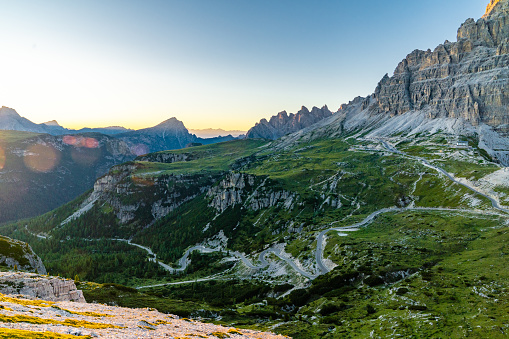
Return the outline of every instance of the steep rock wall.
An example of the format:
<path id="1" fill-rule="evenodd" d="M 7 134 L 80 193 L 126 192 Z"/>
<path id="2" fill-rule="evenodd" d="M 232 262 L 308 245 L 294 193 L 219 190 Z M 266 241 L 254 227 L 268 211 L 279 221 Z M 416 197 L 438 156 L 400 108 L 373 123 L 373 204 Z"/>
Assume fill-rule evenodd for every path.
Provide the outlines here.
<path id="1" fill-rule="evenodd" d="M 429 118 L 445 117 L 452 118 L 463 118 L 475 126 L 481 123 L 485 123 L 505 133 L 509 132 L 509 62 L 509 10 L 508 0 L 492 1 L 489 14 L 478 20 L 468 19 L 458 30 L 458 41 L 453 43 L 447 41 L 433 50 L 423 51 L 415 50 L 398 65 L 392 77 L 386 75 L 379 83 L 373 95 L 375 102 L 370 108 L 375 113 L 384 112 L 392 116 L 400 115 L 413 110 L 427 110 Z"/>
<path id="2" fill-rule="evenodd" d="M 209 189 L 206 197 L 210 199 L 209 206 L 214 208 L 217 212 L 224 212 L 227 208 L 242 204 L 244 207 L 255 211 L 275 206 L 281 204 L 288 209 L 292 207 L 297 198 L 297 194 L 285 190 L 272 187 L 267 183 L 268 179 L 264 179 L 249 174 L 229 172 L 226 176 L 219 184 Z"/>

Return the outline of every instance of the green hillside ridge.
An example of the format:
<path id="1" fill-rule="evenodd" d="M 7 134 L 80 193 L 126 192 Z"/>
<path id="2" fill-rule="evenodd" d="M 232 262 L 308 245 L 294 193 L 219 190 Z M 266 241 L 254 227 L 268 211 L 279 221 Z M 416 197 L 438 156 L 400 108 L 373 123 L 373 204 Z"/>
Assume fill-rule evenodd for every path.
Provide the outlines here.
<path id="1" fill-rule="evenodd" d="M 42 274 L 46 274 L 46 270 L 41 260 L 27 243 L 4 236 L 0 236 L 0 268 L 5 269 L 12 269 L 38 273 Z"/>
<path id="2" fill-rule="evenodd" d="M 72 200 L 89 189 L 98 176 L 102 175 L 113 165 L 127 161 L 134 157 L 124 143 L 112 137 L 95 133 L 82 134 L 73 136 L 74 140 L 94 139 L 97 144 L 97 148 L 76 147 L 65 142 L 64 137 L 17 131 L 0 131 L 0 181 L 2 185 L 0 192 L 0 224 L 13 220 L 36 216 L 56 208 Z"/>
<path id="3" fill-rule="evenodd" d="M 156 307 L 162 311 L 203 318 L 227 324 L 272 330 L 298 338 L 335 337 L 344 332 L 361 338 L 382 324 L 407 328 L 401 332 L 414 330 L 424 336 L 434 333 L 456 336 L 455 327 L 484 325 L 487 319 L 476 319 L 471 311 L 472 303 L 488 304 L 490 300 L 455 283 L 448 287 L 433 284 L 434 279 L 452 279 L 448 270 L 462 252 L 473 258 L 458 265 L 471 287 L 485 288 L 493 282 L 503 285 L 493 273 L 503 268 L 504 260 L 495 260 L 477 272 L 477 261 L 504 253 L 504 249 L 491 246 L 489 252 L 478 251 L 502 239 L 508 226 L 507 214 L 495 209 L 487 198 L 452 181 L 419 161 L 426 157 L 442 168 L 462 168 L 455 176 L 479 179 L 500 169 L 473 149 L 460 158 L 449 136 L 424 134 L 395 146 L 406 154 L 396 154 L 384 148 L 379 140 L 325 139 L 296 144 L 292 149 L 274 152 L 264 141 L 244 140 L 148 155 L 131 163 L 112 168 L 108 175 L 119 180 L 113 190 L 103 193 L 88 211 L 64 224 L 66 219 L 85 204 L 93 192 L 88 192 L 77 200 L 42 216 L 3 226 L 0 231 L 4 234 L 28 241 L 43 258 L 50 273 L 107 285 L 83 285 L 87 299 L 133 307 Z M 319 232 L 328 228 L 353 225 L 379 209 L 397 207 L 401 210 L 382 214 L 360 231 L 337 237 L 334 231 L 328 232 L 323 257 L 340 266 L 314 280 L 309 280 L 272 252 L 264 257 L 271 264 L 265 268 L 252 269 L 232 253 L 243 252 L 253 265 L 261 266 L 258 255 L 272 244 L 282 244 L 287 256 L 311 276 L 318 274 L 315 257 Z M 150 247 L 160 261 L 175 268 L 186 249 L 200 243 L 221 251 L 213 253 L 192 252 L 187 270 L 173 274 L 147 258 L 147 251 L 115 239 L 132 239 L 133 243 Z M 447 325 L 434 327 L 435 332 L 422 325 L 423 319 L 433 318 L 435 323 L 444 321 L 445 304 L 432 308 L 433 300 L 426 291 L 433 288 L 439 299 L 455 298 L 458 317 L 447 318 Z M 182 203 L 163 217 L 153 217 L 153 202 L 175 192 Z M 237 192 L 241 200 L 221 211 L 214 207 L 214 194 L 225 189 Z M 170 163 L 147 161 L 162 154 L 188 154 L 187 160 Z M 118 205 L 136 206 L 132 220 L 124 224 L 117 217 Z M 262 208 L 251 209 L 268 197 L 285 193 L 294 200 L 279 200 Z M 493 312 L 506 306 L 504 287 L 500 287 L 498 301 L 487 309 Z M 242 176 L 244 188 L 229 186 L 231 178 Z M 131 288 L 179 282 L 183 284 L 144 288 L 138 291 Z M 409 289 L 395 302 L 393 290 Z M 502 328 L 507 320 L 504 314 L 495 322 Z M 252 291 L 241 296 L 238 291 Z"/>

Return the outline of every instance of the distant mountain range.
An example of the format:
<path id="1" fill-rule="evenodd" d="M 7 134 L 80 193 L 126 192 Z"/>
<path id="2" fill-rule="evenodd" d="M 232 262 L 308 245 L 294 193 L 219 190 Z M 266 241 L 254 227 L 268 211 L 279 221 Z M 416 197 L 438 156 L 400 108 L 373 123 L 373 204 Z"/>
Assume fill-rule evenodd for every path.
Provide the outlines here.
<path id="1" fill-rule="evenodd" d="M 220 136 L 224 136 L 231 135 L 234 137 L 238 137 L 246 134 L 247 132 L 246 131 L 236 130 L 229 130 L 217 129 L 210 128 L 206 129 L 189 129 L 189 132 L 201 138 L 211 138 Z"/>
<path id="2" fill-rule="evenodd" d="M 14 109 L 3 106 L 0 109 L 0 130 L 7 130 L 50 134 L 54 136 L 82 134 L 87 133 L 98 133 L 113 136 L 126 142 L 131 148 L 131 152 L 135 155 L 139 155 L 151 152 L 183 148 L 190 144 L 210 144 L 212 143 L 233 140 L 234 136 L 228 134 L 214 133 L 224 130 L 205 130 L 212 137 L 201 137 L 189 132 L 181 121 L 175 118 L 171 118 L 153 127 L 137 130 L 132 130 L 119 126 L 115 126 L 100 128 L 84 128 L 77 130 L 64 128 L 55 120 L 49 121 L 45 123 L 37 124 L 19 115 Z"/>
<path id="3" fill-rule="evenodd" d="M 72 134 L 95 132 L 110 135 L 127 132 L 132 130 L 117 126 L 98 128 L 83 128 L 79 130 L 68 129 L 60 126 L 56 120 L 49 121 L 45 123 L 37 124 L 19 115 L 14 109 L 3 106 L 0 109 L 0 130 L 9 130 L 30 132 L 41 133 L 45 133 L 53 135 Z"/>
<path id="4" fill-rule="evenodd" d="M 93 187 L 94 181 L 111 167 L 117 164 L 132 160 L 137 156 L 153 152 L 184 148 L 189 145 L 208 144 L 236 139 L 230 135 L 212 138 L 201 138 L 189 132 L 181 121 L 171 118 L 153 127 L 134 131 L 122 127 L 86 128 L 79 130 L 72 130 L 62 127 L 55 121 L 39 124 L 34 123 L 18 114 L 14 109 L 3 106 L 0 110 L 0 130 L 4 130 L 0 135 L 0 181 L 1 185 L 0 196 L 0 223 L 10 220 L 28 217 L 46 212 L 71 200 Z"/>
<path id="5" fill-rule="evenodd" d="M 184 148 L 191 144 L 210 144 L 218 142 L 229 141 L 236 138 L 230 135 L 211 138 L 201 138 L 189 132 L 181 121 L 175 118 L 171 118 L 153 127 L 114 135 L 128 144 L 136 155 L 138 155 L 165 150 L 178 149 Z"/>

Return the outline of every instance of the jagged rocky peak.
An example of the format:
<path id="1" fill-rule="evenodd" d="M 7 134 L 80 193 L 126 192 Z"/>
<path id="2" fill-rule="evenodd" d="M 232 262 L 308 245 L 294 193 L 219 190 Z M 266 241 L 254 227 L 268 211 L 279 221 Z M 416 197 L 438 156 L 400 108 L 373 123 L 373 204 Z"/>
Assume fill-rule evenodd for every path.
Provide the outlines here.
<path id="1" fill-rule="evenodd" d="M 432 50 L 416 50 L 409 54 L 397 67 L 392 77 L 386 75 L 379 83 L 372 98 L 374 102 L 370 104 L 371 113 L 385 112 L 391 116 L 401 115 L 409 111 L 425 111 L 429 118 L 443 117 L 452 118 L 462 118 L 474 125 L 485 123 L 493 127 L 503 128 L 509 124 L 509 93 L 507 89 L 509 85 L 509 0 L 501 0 L 497 2 L 492 1 L 489 14 L 478 20 L 469 19 L 458 29 L 458 42 L 447 41 Z"/>
<path id="2" fill-rule="evenodd" d="M 500 0 L 498 1 L 492 1 L 488 6 L 487 12 L 483 17 L 476 21 L 471 18 L 464 23 L 459 28 L 457 37 L 459 42 L 462 39 L 468 39 L 473 43 L 480 46 L 495 47 L 507 42 L 509 38 L 509 26 L 507 22 L 507 19 L 509 15 L 509 0 Z"/>
<path id="3" fill-rule="evenodd" d="M 3 105 L 0 109 L 0 117 L 18 117 L 19 119 L 20 115 L 14 109 L 4 106 Z"/>
<path id="4" fill-rule="evenodd" d="M 306 107 L 304 106 L 296 113 L 291 113 L 289 114 L 285 111 L 280 112 L 276 115 L 271 117 L 269 121 L 266 119 L 262 119 L 252 128 L 247 133 L 247 138 L 260 138 L 274 140 L 279 138 L 287 134 L 295 132 L 310 126 L 319 121 L 332 115 L 332 113 L 326 105 L 321 108 L 313 107 L 311 111 Z"/>

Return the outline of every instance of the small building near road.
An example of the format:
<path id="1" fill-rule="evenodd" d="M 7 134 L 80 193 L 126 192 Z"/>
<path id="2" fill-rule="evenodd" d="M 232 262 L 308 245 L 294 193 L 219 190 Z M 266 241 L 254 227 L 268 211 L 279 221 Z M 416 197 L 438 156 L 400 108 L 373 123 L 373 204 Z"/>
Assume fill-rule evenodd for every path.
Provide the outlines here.
<path id="1" fill-rule="evenodd" d="M 469 145 L 468 141 L 457 141 L 456 146 L 457 147 L 464 148 L 468 148 L 469 146 Z"/>

